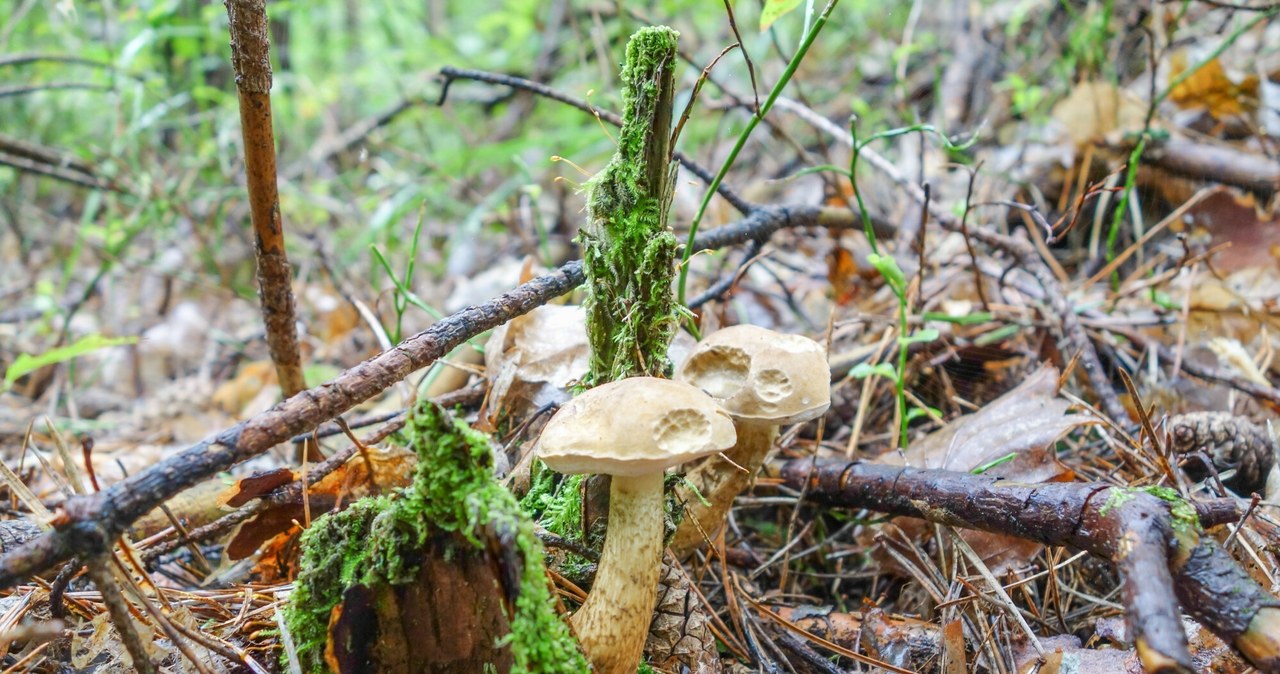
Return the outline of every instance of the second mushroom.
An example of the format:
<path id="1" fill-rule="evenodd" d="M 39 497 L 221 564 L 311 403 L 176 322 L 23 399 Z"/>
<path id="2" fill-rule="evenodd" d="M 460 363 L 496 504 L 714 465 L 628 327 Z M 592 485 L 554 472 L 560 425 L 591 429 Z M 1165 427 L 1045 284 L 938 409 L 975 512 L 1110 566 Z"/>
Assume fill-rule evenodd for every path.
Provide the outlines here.
<path id="1" fill-rule="evenodd" d="M 808 421 L 821 415 L 830 407 L 830 374 L 824 347 L 803 336 L 780 333 L 755 326 L 741 325 L 720 330 L 705 338 L 678 369 L 675 379 L 691 384 L 718 400 L 734 421 L 738 441 L 730 451 L 709 458 L 689 472 L 687 479 L 703 496 L 701 500 L 685 489 L 686 514 L 670 546 L 683 559 L 721 526 L 735 497 L 749 487 L 771 448 L 781 425 Z"/>

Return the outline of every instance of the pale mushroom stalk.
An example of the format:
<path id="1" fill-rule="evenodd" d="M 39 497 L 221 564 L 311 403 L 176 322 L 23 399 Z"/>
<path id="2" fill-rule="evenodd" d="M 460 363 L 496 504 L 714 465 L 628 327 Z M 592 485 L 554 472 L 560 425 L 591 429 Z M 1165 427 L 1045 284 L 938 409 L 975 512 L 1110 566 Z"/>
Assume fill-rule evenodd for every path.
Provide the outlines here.
<path id="1" fill-rule="evenodd" d="M 762 466 L 778 434 L 779 426 L 736 419 L 734 425 L 738 440 L 735 446 L 719 455 L 712 456 L 687 473 L 688 482 L 697 486 L 703 499 L 697 498 L 688 487 L 681 486 L 677 488 L 679 496 L 685 504 L 684 518 L 671 543 L 671 548 L 679 555 L 697 548 L 721 526 L 736 497 L 747 490 Z"/>
<path id="2" fill-rule="evenodd" d="M 610 491 L 609 524 L 592 590 L 585 602 L 571 620 L 586 653 L 590 654 L 598 674 L 633 674 L 641 657 L 656 598 L 663 547 L 663 474 L 658 472 L 635 477 L 613 476 Z"/>
<path id="3" fill-rule="evenodd" d="M 592 473 L 612 475 L 608 527 L 596 577 L 586 602 L 570 619 L 596 674 L 634 674 L 639 663 L 652 617 L 660 574 L 664 529 L 663 475 L 667 469 L 730 448 L 736 442 L 731 417 L 701 390 L 687 384 L 658 378 L 634 377 L 592 388 L 563 406 L 547 424 L 538 441 L 537 454 L 551 469 L 570 474 Z"/>

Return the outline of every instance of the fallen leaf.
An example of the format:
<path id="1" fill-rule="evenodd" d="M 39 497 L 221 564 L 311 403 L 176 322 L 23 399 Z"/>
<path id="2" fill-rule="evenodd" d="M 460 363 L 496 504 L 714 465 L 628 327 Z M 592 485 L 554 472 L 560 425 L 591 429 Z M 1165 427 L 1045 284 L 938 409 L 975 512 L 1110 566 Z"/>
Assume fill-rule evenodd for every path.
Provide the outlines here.
<path id="1" fill-rule="evenodd" d="M 225 493 L 222 500 L 222 504 L 235 508 L 240 507 L 253 500 L 261 497 L 278 487 L 296 479 L 295 472 L 286 468 L 278 469 L 256 473 L 237 481 L 235 485 Z"/>
<path id="2" fill-rule="evenodd" d="M 1140 129 L 1146 114 L 1146 106 L 1135 96 L 1107 82 L 1082 82 L 1052 108 L 1052 116 L 1065 127 L 1070 138 L 1078 147 L 1114 132 Z"/>
<path id="3" fill-rule="evenodd" d="M 1181 108 L 1203 110 L 1218 120 L 1234 116 L 1251 116 L 1257 111 L 1259 104 L 1259 78 L 1253 74 L 1242 77 L 1238 82 L 1229 77 L 1219 59 L 1215 57 L 1204 64 L 1170 91 L 1169 99 Z M 1188 70 L 1186 50 L 1179 50 L 1171 56 L 1170 82 L 1174 81 Z"/>
<path id="4" fill-rule="evenodd" d="M 265 387 L 276 385 L 278 380 L 274 366 L 269 360 L 247 362 L 241 366 L 235 378 L 220 385 L 213 394 L 212 399 L 218 408 L 229 414 L 239 416 L 262 391 Z"/>
<path id="5" fill-rule="evenodd" d="M 796 8 L 801 4 L 801 0 L 766 0 L 765 4 L 760 17 L 760 31 L 764 33 L 775 22 L 784 15 L 790 12 Z"/>
<path id="6" fill-rule="evenodd" d="M 568 388 L 572 382 L 586 375 L 589 359 L 585 312 L 579 305 L 546 305 L 538 308 L 494 330 L 485 348 L 486 375 L 492 384 L 487 405 L 489 420 L 495 424 L 502 415 L 512 419 L 523 419 L 545 405 L 564 402 L 569 399 Z"/>
<path id="7" fill-rule="evenodd" d="M 303 522 L 308 507 L 312 520 L 331 510 L 338 502 L 347 503 L 367 495 L 373 495 L 404 486 L 410 482 L 416 466 L 417 455 L 407 449 L 396 447 L 384 448 L 370 446 L 365 454 L 372 463 L 372 470 L 361 454 L 357 453 L 343 465 L 312 486 L 308 493 L 305 507 L 300 495 L 292 501 L 272 503 L 257 515 L 240 525 L 227 543 L 226 552 L 229 559 L 243 559 L 253 554 L 269 541 L 281 537 L 288 539 L 297 534 L 295 522 Z M 222 496 L 228 503 L 232 501 L 244 503 L 275 489 L 269 484 L 283 478 L 278 470 L 246 485 L 243 479 Z M 265 553 L 259 567 L 286 567 L 292 560 L 278 560 Z M 291 546 L 276 549 L 293 551 Z M 287 478 L 275 486 L 292 481 Z"/>
<path id="8" fill-rule="evenodd" d="M 985 468 L 984 472 L 1024 483 L 1035 483 L 1068 480 L 1073 473 L 1056 461 L 1053 449 L 1058 439 L 1080 426 L 1099 423 L 1092 415 L 1068 414 L 1070 403 L 1057 396 L 1058 370 L 1052 367 L 1042 367 L 1016 387 L 972 414 L 958 418 L 921 440 L 913 443 L 903 454 L 888 452 L 875 460 L 882 463 L 923 468 L 968 471 Z M 1024 564 L 1041 549 L 1041 545 L 1023 539 L 987 532 L 966 530 L 959 533 L 996 575 Z M 888 527 L 898 527 L 910 538 L 920 538 L 928 529 L 922 521 L 909 518 L 896 518 Z"/>

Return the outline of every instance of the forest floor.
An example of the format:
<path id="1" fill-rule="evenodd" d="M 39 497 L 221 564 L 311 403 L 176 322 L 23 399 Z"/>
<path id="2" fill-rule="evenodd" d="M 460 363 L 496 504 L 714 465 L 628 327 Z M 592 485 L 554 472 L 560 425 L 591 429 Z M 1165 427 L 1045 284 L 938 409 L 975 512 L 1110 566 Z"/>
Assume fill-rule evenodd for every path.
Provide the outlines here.
<path id="1" fill-rule="evenodd" d="M 290 671 L 292 645 L 278 615 L 298 571 L 300 532 L 327 511 L 408 486 L 418 459 L 400 431 L 413 400 L 433 398 L 492 438 L 497 478 L 519 498 L 530 490 L 531 452 L 542 426 L 588 371 L 577 266 L 584 184 L 614 153 L 623 45 L 639 26 L 668 23 L 681 32 L 676 113 L 690 105 L 669 221 L 679 241 L 697 242 L 679 291 L 701 336 L 741 323 L 809 337 L 827 349 L 832 405 L 821 418 L 783 427 L 760 477 L 735 501 L 726 526 L 685 560 L 671 554 L 646 654 L 654 671 L 1118 672 L 1160 668 L 1237 673 L 1280 666 L 1280 649 L 1250 646 L 1258 633 L 1280 645 L 1271 606 L 1280 593 L 1280 471 L 1276 467 L 1280 323 L 1280 8 L 1275 3 L 1054 1 L 839 3 L 823 26 L 821 3 L 671 3 L 619 15 L 621 5 L 509 1 L 500 12 L 456 2 L 304 3 L 271 7 L 278 192 L 308 392 L 283 405 L 259 307 L 236 87 L 221 4 L 165 3 L 149 10 L 27 1 L 0 22 L 0 221 L 0 494 L 0 672 L 129 671 L 133 647 L 166 672 Z M 546 533 L 554 585 L 571 613 L 592 575 L 564 561 L 598 540 Z M 1186 566 L 1211 547 L 1249 599 Z M 312 437 L 324 457 L 298 466 L 291 436 Z M 670 351 L 678 366 L 696 339 L 683 330 Z M 1021 503 L 1000 501 L 1005 486 L 1032 486 Z M 1188 539 L 1182 504 L 1193 504 L 1199 521 Z M 762 30 L 760 4 L 780 13 Z"/>

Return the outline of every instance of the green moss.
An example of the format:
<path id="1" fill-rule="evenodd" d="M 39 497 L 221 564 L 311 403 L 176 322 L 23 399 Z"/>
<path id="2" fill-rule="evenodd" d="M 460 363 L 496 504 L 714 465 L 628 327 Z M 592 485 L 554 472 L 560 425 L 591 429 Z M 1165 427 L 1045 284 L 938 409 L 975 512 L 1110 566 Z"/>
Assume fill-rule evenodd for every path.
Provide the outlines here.
<path id="1" fill-rule="evenodd" d="M 411 446 L 419 453 L 419 463 L 412 485 L 393 496 L 360 499 L 343 511 L 320 517 L 302 537 L 301 570 L 284 614 L 305 672 L 326 672 L 323 656 L 330 612 L 341 600 L 344 591 L 353 585 L 404 584 L 413 581 L 417 572 L 417 555 L 431 536 L 447 531 L 482 551 L 488 545 L 481 532 L 488 529 L 509 533 L 524 562 L 511 622 L 512 632 L 500 641 L 511 648 L 515 664 L 512 671 L 531 674 L 587 671 L 587 664 L 557 612 L 545 575 L 542 545 L 514 498 L 493 480 L 489 439 L 426 400 L 416 406 L 406 427 Z"/>
<path id="2" fill-rule="evenodd" d="M 1099 513 L 1104 516 L 1112 509 L 1122 506 L 1140 493 L 1147 493 L 1169 504 L 1171 525 L 1177 535 L 1198 534 L 1201 528 L 1197 514 L 1193 505 L 1181 497 L 1174 488 L 1159 486 L 1149 486 L 1139 489 L 1110 488 L 1106 501 Z"/>
<path id="3" fill-rule="evenodd" d="M 1148 493 L 1168 503 L 1175 532 L 1180 534 L 1193 532 L 1198 533 L 1201 527 L 1196 510 L 1192 504 L 1180 496 L 1176 490 L 1168 487 L 1150 486 L 1143 489 Z"/>
<path id="4" fill-rule="evenodd" d="M 604 530 L 587 532 L 583 522 L 582 494 L 588 475 L 561 475 L 550 470 L 540 461 L 535 460 L 530 490 L 521 503 L 524 512 L 535 520 L 547 532 L 598 551 L 602 546 Z M 593 569 L 593 562 L 573 552 L 565 551 L 556 567 L 558 572 L 576 584 L 585 584 Z"/>
<path id="5" fill-rule="evenodd" d="M 665 27 L 648 27 L 637 32 L 629 41 L 622 71 L 624 115 L 616 152 L 609 164 L 586 185 L 588 218 L 580 235 L 587 281 L 587 323 L 591 349 L 589 381 L 592 385 L 633 376 L 666 376 L 671 368 L 666 353 L 679 319 L 672 288 L 675 272 L 677 240 L 666 224 L 674 182 L 674 165 L 670 159 L 670 133 L 677 32 Z"/>
<path id="6" fill-rule="evenodd" d="M 1111 509 L 1120 507 L 1135 497 L 1135 493 L 1131 490 L 1117 487 L 1113 487 L 1109 489 L 1106 501 L 1100 509 L 1099 514 L 1105 517 Z"/>

